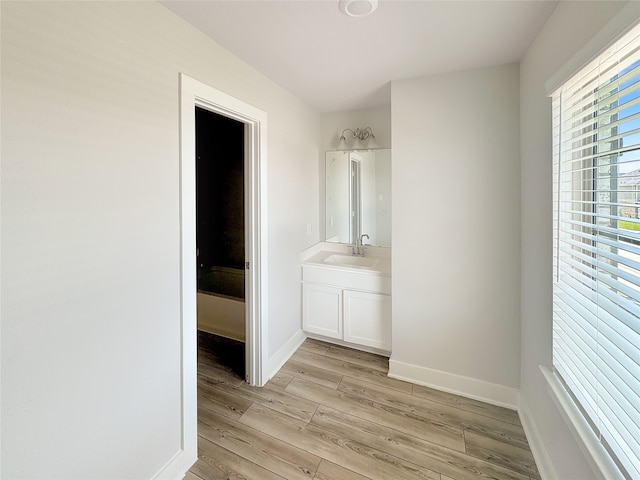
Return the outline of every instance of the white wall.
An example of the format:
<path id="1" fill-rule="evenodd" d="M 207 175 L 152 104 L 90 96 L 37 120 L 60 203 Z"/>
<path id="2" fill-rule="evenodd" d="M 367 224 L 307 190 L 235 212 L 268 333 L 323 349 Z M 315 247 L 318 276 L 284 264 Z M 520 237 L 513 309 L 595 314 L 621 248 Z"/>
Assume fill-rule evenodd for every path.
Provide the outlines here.
<path id="1" fill-rule="evenodd" d="M 457 382 L 461 392 L 499 403 L 511 403 L 519 382 L 519 269 L 520 255 L 519 206 L 520 196 L 518 108 L 518 64 L 512 64 L 432 77 L 392 82 L 392 144 L 393 253 L 392 260 L 393 294 L 393 344 L 390 371 L 396 376 L 409 376 L 427 383 L 436 378 L 453 380 L 448 389 Z M 479 391 L 493 386 L 507 395 L 502 399 Z M 464 383 L 470 378 L 475 386 Z"/>
<path id="2" fill-rule="evenodd" d="M 182 72 L 268 112 L 268 226 L 269 296 L 268 357 L 300 329 L 299 251 L 318 241 L 319 205 L 318 185 L 321 125 L 319 114 L 243 63 L 160 5 L 149 2 L 1 2 L 2 94 L 2 221 L 2 391 L 2 478 L 152 478 L 180 448 L 179 116 L 178 73 Z"/>
<path id="3" fill-rule="evenodd" d="M 544 84 L 592 38 L 622 6 L 625 2 L 560 2 L 521 62 L 521 237 L 522 241 L 521 320 L 521 398 L 524 415 L 529 418 L 539 434 L 539 438 L 529 438 L 535 445 L 543 445 L 537 460 L 544 460 L 545 465 L 538 465 L 553 477 L 565 480 L 587 480 L 595 477 L 559 414 L 550 396 L 544 379 L 538 365 L 551 365 L 552 351 L 552 295 L 551 282 L 552 237 L 551 102 L 547 95 Z"/>

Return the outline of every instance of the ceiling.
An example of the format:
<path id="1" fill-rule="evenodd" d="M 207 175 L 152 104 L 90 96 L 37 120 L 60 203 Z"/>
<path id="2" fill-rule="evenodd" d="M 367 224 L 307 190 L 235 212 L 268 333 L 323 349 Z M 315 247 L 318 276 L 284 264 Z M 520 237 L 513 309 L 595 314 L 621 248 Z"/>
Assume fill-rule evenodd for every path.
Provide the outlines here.
<path id="1" fill-rule="evenodd" d="M 519 61 L 555 7 L 558 1 L 522 0 L 494 1 L 477 0 L 473 1 L 380 0 L 377 10 L 369 17 L 353 18 L 339 12 L 338 0 L 249 1 L 245 0 L 165 0 L 161 3 L 251 66 L 321 112 L 330 112 L 390 105 L 390 81 L 509 63 Z"/>

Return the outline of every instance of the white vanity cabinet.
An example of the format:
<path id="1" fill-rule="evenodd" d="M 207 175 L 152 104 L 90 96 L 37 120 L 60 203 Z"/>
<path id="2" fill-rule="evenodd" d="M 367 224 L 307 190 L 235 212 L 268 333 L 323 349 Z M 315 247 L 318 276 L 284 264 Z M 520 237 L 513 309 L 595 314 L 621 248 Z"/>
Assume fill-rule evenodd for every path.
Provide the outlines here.
<path id="1" fill-rule="evenodd" d="M 342 307 L 343 293 L 341 288 L 319 284 L 309 283 L 303 283 L 303 329 L 308 332 L 332 338 L 342 339 L 343 335 L 343 311 Z"/>
<path id="2" fill-rule="evenodd" d="M 346 264 L 334 265 L 335 258 L 320 254 L 302 263 L 303 321 L 303 330 L 310 334 L 319 336 L 325 339 L 335 339 L 342 343 L 365 347 L 369 350 L 383 352 L 391 352 L 391 279 L 389 269 L 390 258 L 383 258 L 374 266 L 361 266 L 351 267 Z M 348 264 L 350 259 L 346 257 L 343 261 Z M 354 263 L 359 260 L 355 257 Z"/>
<path id="3" fill-rule="evenodd" d="M 386 351 L 391 351 L 391 296 L 382 294 L 345 290 L 343 290 L 343 339 L 348 342 L 367 346 Z"/>

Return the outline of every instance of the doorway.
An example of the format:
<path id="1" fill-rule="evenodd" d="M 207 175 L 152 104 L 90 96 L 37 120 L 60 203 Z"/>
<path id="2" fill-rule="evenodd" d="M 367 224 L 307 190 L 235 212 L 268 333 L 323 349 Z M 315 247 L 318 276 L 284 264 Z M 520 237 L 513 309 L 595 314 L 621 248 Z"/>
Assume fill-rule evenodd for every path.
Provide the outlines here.
<path id="1" fill-rule="evenodd" d="M 241 378 L 245 379 L 245 264 L 244 166 L 245 130 L 244 123 L 196 105 L 195 113 L 196 121 L 196 242 L 197 268 L 197 312 L 198 346 L 216 357 L 221 365 L 229 369 Z"/>
<path id="2" fill-rule="evenodd" d="M 242 123 L 244 131 L 244 198 L 245 320 L 245 379 L 250 385 L 263 386 L 266 380 L 265 342 L 264 335 L 268 326 L 268 308 L 266 291 L 267 267 L 267 243 L 266 220 L 267 216 L 266 163 L 267 113 L 186 75 L 180 73 L 180 278 L 181 342 L 181 449 L 168 467 L 169 472 L 181 468 L 184 473 L 197 459 L 197 266 L 196 225 L 196 108 L 199 107 Z"/>

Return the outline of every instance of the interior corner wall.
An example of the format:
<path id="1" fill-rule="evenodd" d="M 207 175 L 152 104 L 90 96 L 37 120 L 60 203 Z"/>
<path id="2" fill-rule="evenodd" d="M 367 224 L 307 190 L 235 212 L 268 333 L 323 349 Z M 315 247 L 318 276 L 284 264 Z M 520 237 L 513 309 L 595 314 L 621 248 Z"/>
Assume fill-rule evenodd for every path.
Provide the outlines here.
<path id="1" fill-rule="evenodd" d="M 431 77 L 393 82 L 391 107 L 393 154 L 392 170 L 393 238 L 392 272 L 393 290 L 392 363 L 460 379 L 472 379 L 506 389 L 513 394 L 519 386 L 520 239 L 519 220 L 520 207 L 519 136 L 519 68 L 517 63 Z"/>
<path id="2" fill-rule="evenodd" d="M 318 241 L 318 163 L 321 133 L 320 114 L 245 64 L 157 2 L 0 2 L 2 83 L 1 140 L 1 287 L 1 405 L 2 409 L 0 477 L 10 479 L 60 478 L 69 479 L 116 478 L 153 479 L 181 448 L 180 370 L 181 366 L 179 115 L 179 73 L 185 74 L 267 112 L 268 278 L 269 292 L 266 359 L 301 330 L 299 251 Z"/>
<path id="3" fill-rule="evenodd" d="M 539 438 L 529 440 L 545 449 L 537 460 L 549 461 L 550 465 L 539 465 L 540 469 L 548 471 L 549 478 L 572 480 L 586 480 L 595 478 L 577 444 L 562 419 L 550 395 L 539 365 L 551 366 L 552 359 L 552 158 L 551 101 L 545 89 L 545 83 L 594 37 L 599 31 L 627 2 L 560 2 L 521 61 L 521 201 L 522 277 L 521 284 L 521 406 L 539 434 Z"/>

